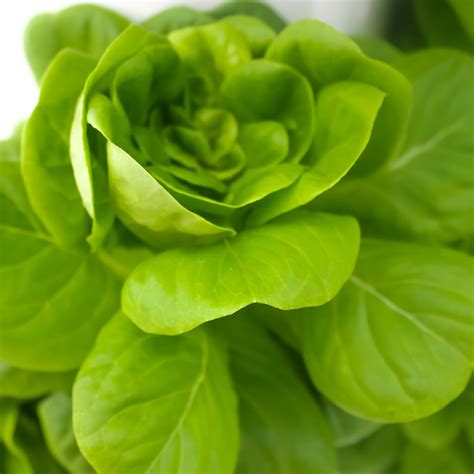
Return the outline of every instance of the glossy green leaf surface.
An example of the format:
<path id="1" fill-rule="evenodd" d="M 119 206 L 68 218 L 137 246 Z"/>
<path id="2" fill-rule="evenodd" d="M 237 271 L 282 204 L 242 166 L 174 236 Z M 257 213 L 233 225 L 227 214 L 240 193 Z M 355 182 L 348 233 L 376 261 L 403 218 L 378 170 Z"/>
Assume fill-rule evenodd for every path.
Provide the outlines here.
<path id="1" fill-rule="evenodd" d="M 124 224 L 145 241 L 154 247 L 163 248 L 181 243 L 195 244 L 202 243 L 210 243 L 221 238 L 235 235 L 235 230 L 216 225 L 183 207 L 154 177 L 125 152 L 113 144 L 109 144 L 108 150 L 109 178 L 112 198 L 118 214 Z"/>
<path id="2" fill-rule="evenodd" d="M 289 356 L 263 328 L 252 322 L 254 314 L 247 314 L 245 310 L 232 317 L 221 321 L 217 326 L 219 332 L 224 336 L 229 348 L 231 368 L 237 394 L 240 400 L 239 409 L 241 432 L 241 448 L 236 473 L 244 473 L 279 474 L 293 472 L 301 473 L 326 474 L 337 472 L 335 451 L 329 427 L 315 399 L 295 369 Z"/>
<path id="3" fill-rule="evenodd" d="M 464 390 L 472 372 L 473 316 L 473 261 L 471 257 L 450 250 L 384 241 L 369 240 L 364 242 L 354 274 L 335 299 L 323 307 L 305 310 L 299 319 L 295 314 L 295 322 L 300 324 L 303 352 L 308 370 L 315 384 L 325 396 L 351 413 L 365 418 L 389 422 L 409 421 L 425 417 L 440 409 L 455 398 Z"/>
<path id="4" fill-rule="evenodd" d="M 67 246 L 82 241 L 89 231 L 90 223 L 75 184 L 69 154 L 69 134 L 75 106 L 87 76 L 95 65 L 93 58 L 69 49 L 59 52 L 45 74 L 38 104 L 28 120 L 24 133 L 21 165 L 23 177 L 30 201 L 35 211 L 48 231 L 59 244 Z M 63 81 L 66 74 L 71 75 L 71 80 Z"/>
<path id="5" fill-rule="evenodd" d="M 2 213 L 0 217 L 0 278 L 2 290 L 0 294 L 0 358 L 16 367 L 33 370 L 62 372 L 78 367 L 90 348 L 98 330 L 117 308 L 118 285 L 114 276 L 109 274 L 103 266 L 95 257 L 61 249 L 55 245 L 48 235 L 36 227 L 27 205 L 26 195 L 20 175 L 19 163 L 0 152 L 0 194 L 2 198 Z"/>
<path id="6" fill-rule="evenodd" d="M 80 448 L 93 467 L 100 472 L 117 473 L 138 471 L 168 474 L 183 472 L 231 473 L 235 466 L 238 448 L 238 427 L 236 398 L 230 380 L 225 353 L 216 339 L 201 329 L 178 337 L 155 336 L 143 333 L 119 313 L 101 332 L 95 346 L 80 371 L 73 392 L 74 428 Z"/>
<path id="7" fill-rule="evenodd" d="M 314 122 L 316 126 L 312 140 L 312 145 L 305 158 L 308 168 L 298 181 L 291 186 L 287 187 L 256 204 L 252 210 L 249 219 L 250 225 L 263 223 L 280 214 L 291 210 L 307 203 L 333 186 L 346 174 L 358 159 L 369 141 L 374 123 L 384 98 L 384 94 L 374 87 L 359 83 L 351 82 L 338 82 L 324 88 L 319 94 L 316 101 Z"/>
<path id="8" fill-rule="evenodd" d="M 27 27 L 24 38 L 25 52 L 32 70 L 39 83 L 49 64 L 59 51 L 65 48 L 72 48 L 92 56 L 98 59 L 112 40 L 129 24 L 125 18 L 110 10 L 96 5 L 74 5 L 55 14 L 46 13 L 33 18 Z"/>
<path id="9" fill-rule="evenodd" d="M 436 50 L 414 53 L 401 59 L 396 65 L 413 82 L 414 98 L 413 109 L 406 139 L 400 155 L 385 169 L 365 179 L 347 181 L 314 202 L 314 207 L 334 210 L 355 215 L 365 227 L 378 235 L 435 242 L 448 242 L 460 239 L 474 234 L 474 221 L 471 217 L 474 210 L 474 185 L 472 169 L 472 158 L 474 151 L 472 127 L 474 120 L 474 97 L 470 90 L 474 69 L 473 58 L 460 52 Z"/>
<path id="10" fill-rule="evenodd" d="M 88 474 L 94 472 L 88 463 L 87 463 L 78 449 L 72 425 L 72 404 L 70 395 L 64 392 L 56 392 L 40 402 L 37 408 L 39 418 L 44 437 L 50 451 L 58 463 L 66 469 L 72 474 Z"/>
<path id="11" fill-rule="evenodd" d="M 410 105 L 410 88 L 408 82 L 400 73 L 384 63 L 365 57 L 355 43 L 329 26 L 316 20 L 306 19 L 291 24 L 277 37 L 267 51 L 266 57 L 271 60 L 288 64 L 297 70 L 308 79 L 314 90 L 318 90 L 323 86 L 334 82 L 347 80 L 365 83 L 381 90 L 386 96 L 376 120 L 371 138 L 357 166 L 357 173 L 364 174 L 375 169 L 391 158 L 398 149 L 403 136 Z"/>
<path id="12" fill-rule="evenodd" d="M 262 303 L 282 309 L 321 305 L 333 298 L 351 273 L 358 249 L 358 225 L 352 218 L 318 214 L 295 213 L 276 219 L 265 226 L 239 233 L 235 238 L 201 248 L 186 248 L 166 251 L 139 265 L 126 281 L 122 295 L 122 309 L 143 331 L 161 334 L 178 334 L 189 330 L 207 321 L 229 315 L 252 303 Z"/>

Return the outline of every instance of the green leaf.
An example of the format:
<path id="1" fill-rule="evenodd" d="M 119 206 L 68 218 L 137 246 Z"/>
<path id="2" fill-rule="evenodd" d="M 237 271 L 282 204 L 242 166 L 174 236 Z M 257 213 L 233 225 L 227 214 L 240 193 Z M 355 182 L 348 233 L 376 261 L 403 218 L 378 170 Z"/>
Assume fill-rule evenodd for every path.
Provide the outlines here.
<path id="1" fill-rule="evenodd" d="M 92 232 L 88 239 L 94 250 L 102 244 L 113 224 L 114 215 L 111 205 L 108 189 L 106 162 L 103 137 L 99 132 L 92 130 L 88 122 L 88 115 L 89 103 L 95 93 L 111 87 L 114 75 L 118 67 L 148 46 L 161 45 L 166 45 L 167 41 L 163 38 L 148 32 L 139 26 L 132 25 L 123 32 L 110 46 L 102 56 L 97 66 L 88 77 L 82 93 L 77 104 L 71 131 L 70 144 L 70 152 L 76 183 L 85 208 L 93 220 Z M 128 136 L 120 136 L 120 140 L 127 141 Z"/>
<path id="2" fill-rule="evenodd" d="M 1 332 L 0 357 L 15 366 L 33 370 L 48 371 L 65 371 L 78 367 L 90 348 L 99 329 L 117 308 L 118 285 L 116 280 L 94 257 L 75 254 L 61 250 L 45 237 L 12 228 L 2 228 L 0 232 L 0 245 L 4 251 L 0 260 L 0 279 L 3 287 L 0 298 Z"/>
<path id="3" fill-rule="evenodd" d="M 356 444 L 369 437 L 382 428 L 383 425 L 361 418 L 356 417 L 346 412 L 337 406 L 333 404 L 328 400 L 324 400 L 324 407 L 330 425 L 334 434 L 335 444 L 338 448 L 342 448 Z"/>
<path id="4" fill-rule="evenodd" d="M 401 454 L 403 446 L 403 440 L 396 426 L 386 426 L 357 444 L 345 447 L 338 450 L 338 455 L 340 463 L 341 474 L 387 474 L 396 464 Z M 405 474 L 419 474 L 416 470 Z"/>
<path id="5" fill-rule="evenodd" d="M 95 63 L 91 57 L 69 49 L 62 51 L 54 58 L 44 76 L 38 104 L 28 120 L 24 133 L 21 164 L 23 177 L 30 201 L 36 213 L 47 230 L 59 245 L 69 246 L 84 239 L 89 232 L 90 220 L 83 206 L 74 180 L 69 153 L 69 136 L 75 105 L 87 76 L 93 68 Z M 64 79 L 65 75 L 71 76 L 68 80 Z"/>
<path id="6" fill-rule="evenodd" d="M 222 321 L 217 326 L 219 334 L 223 335 L 229 347 L 232 372 L 239 400 L 239 411 L 241 430 L 241 449 L 236 473 L 274 474 L 278 473 L 319 474 L 337 473 L 335 452 L 329 428 L 313 395 L 297 373 L 288 354 L 272 339 L 265 329 L 252 322 L 254 314 L 247 314 L 243 313 Z"/>
<path id="7" fill-rule="evenodd" d="M 97 471 L 110 473 L 137 472 L 148 472 L 168 474 L 186 472 L 200 472 L 224 474 L 233 472 L 238 452 L 238 434 L 237 403 L 228 372 L 225 353 L 216 339 L 201 329 L 179 337 L 156 336 L 143 333 L 119 313 L 101 332 L 94 348 L 81 368 L 73 391 L 73 418 L 75 431 L 81 451 Z"/>
<path id="8" fill-rule="evenodd" d="M 21 229 L 33 229 L 41 230 L 41 226 L 36 217 L 29 202 L 20 171 L 20 144 L 22 131 L 22 127 L 18 127 L 14 132 L 11 138 L 6 140 L 0 141 L 0 206 L 1 210 L 0 217 L 0 227 L 13 227 Z"/>
<path id="9" fill-rule="evenodd" d="M 108 147 L 108 161 L 110 189 L 114 204 L 121 221 L 133 232 L 150 245 L 157 248 L 165 248 L 170 246 L 208 243 L 236 234 L 233 229 L 219 226 L 188 210 L 184 207 L 144 168 L 124 151 L 109 142 Z"/>
<path id="10" fill-rule="evenodd" d="M 203 95 L 204 90 L 190 90 L 190 98 L 192 102 L 206 103 L 211 102 L 223 79 L 251 60 L 251 51 L 243 35 L 230 24 L 223 22 L 216 22 L 209 25 L 185 28 L 172 32 L 168 37 L 187 69 L 188 76 L 195 79 L 194 85 L 200 87 L 204 81 L 208 93 Z"/>
<path id="11" fill-rule="evenodd" d="M 474 286 L 473 258 L 447 249 L 384 241 L 368 240 L 363 242 L 360 255 L 354 274 L 335 299 L 323 307 L 301 310 L 300 318 L 294 316 L 301 335 L 303 355 L 313 382 L 326 397 L 349 412 L 361 417 L 388 422 L 410 421 L 425 417 L 441 409 L 464 390 L 472 371 L 473 320 Z"/>
<path id="12" fill-rule="evenodd" d="M 275 38 L 275 31 L 262 21 L 254 17 L 246 15 L 227 16 L 226 18 L 220 21 L 225 24 L 230 24 L 245 37 L 247 43 L 252 53 L 252 57 L 261 57 L 264 55 L 267 48 Z"/>
<path id="13" fill-rule="evenodd" d="M 267 51 L 266 59 L 287 64 L 299 71 L 310 83 L 316 93 L 333 82 L 346 81 L 361 82 L 377 88 L 385 94 L 385 99 L 375 121 L 374 128 L 368 144 L 354 169 L 356 174 L 365 174 L 379 167 L 395 154 L 403 137 L 410 106 L 410 85 L 399 72 L 384 63 L 365 57 L 355 43 L 329 26 L 316 20 L 307 19 L 296 22 L 287 27 L 273 42 Z"/>
<path id="14" fill-rule="evenodd" d="M 414 53 L 403 58 L 397 65 L 413 83 L 414 93 L 414 104 L 407 137 L 400 155 L 385 169 L 368 178 L 342 183 L 314 202 L 314 209 L 327 209 L 355 215 L 361 222 L 363 227 L 379 235 L 432 242 L 450 242 L 474 235 L 474 221 L 471 217 L 474 211 L 474 175 L 472 171 L 472 158 L 474 151 L 474 135 L 471 130 L 474 119 L 474 95 L 469 91 L 474 73 L 474 60 L 469 56 L 460 52 L 439 50 Z"/>
<path id="15" fill-rule="evenodd" d="M 201 11 L 185 6 L 179 6 L 166 9 L 146 19 L 142 24 L 145 29 L 156 34 L 168 34 L 171 32 L 182 28 L 207 24 L 215 21 L 213 17 Z"/>
<path id="16" fill-rule="evenodd" d="M 94 472 L 90 466 L 79 451 L 73 430 L 72 423 L 72 406 L 71 397 L 67 394 L 63 392 L 57 392 L 40 402 L 37 407 L 38 415 L 45 440 L 51 453 L 60 464 L 72 474 L 86 474 Z"/>
<path id="17" fill-rule="evenodd" d="M 26 55 L 31 68 L 39 83 L 48 66 L 58 52 L 65 48 L 75 49 L 98 59 L 112 40 L 129 24 L 127 20 L 111 10 L 95 5 L 75 5 L 54 14 L 42 14 L 35 17 L 29 23 L 25 32 L 24 42 Z"/>
<path id="18" fill-rule="evenodd" d="M 360 48 L 364 54 L 374 59 L 388 63 L 392 63 L 400 59 L 401 53 L 395 46 L 383 39 L 375 36 L 356 36 L 352 38 Z"/>
<path id="19" fill-rule="evenodd" d="M 71 387 L 75 376 L 75 372 L 44 372 L 27 370 L 14 367 L 4 361 L 0 361 L 0 396 L 5 397 L 12 397 L 22 399 L 36 398 L 54 391 L 61 390 L 65 390 Z"/>
<path id="20" fill-rule="evenodd" d="M 307 203 L 333 186 L 348 172 L 360 156 L 370 139 L 373 125 L 383 100 L 383 95 L 378 89 L 361 83 L 345 82 L 339 82 L 326 87 L 319 93 L 316 101 L 315 112 L 313 142 L 303 162 L 308 168 L 296 183 L 268 197 L 255 205 L 252 209 L 248 221 L 248 225 L 259 225 L 283 213 L 298 207 Z"/>
<path id="21" fill-rule="evenodd" d="M 216 18 L 224 18 L 236 15 L 242 15 L 254 17 L 265 23 L 275 31 L 279 32 L 286 26 L 286 22 L 277 12 L 264 2 L 248 0 L 244 1 L 240 0 L 232 0 L 223 3 L 217 7 L 211 10 L 210 14 Z"/>
<path id="22" fill-rule="evenodd" d="M 309 148 L 312 137 L 314 113 L 313 104 L 313 96 L 311 88 L 305 78 L 289 67 L 262 59 L 253 61 L 243 66 L 227 78 L 222 85 L 221 92 L 222 99 L 229 109 L 233 112 L 239 123 L 266 121 L 270 120 L 279 123 L 284 127 L 288 137 L 288 153 L 284 158 L 289 161 L 298 162 Z M 245 147 L 248 136 L 243 143 L 245 151 L 254 152 L 257 156 L 247 155 L 247 162 L 252 163 L 261 161 L 260 154 L 265 153 L 265 143 L 261 142 L 257 146 Z M 256 133 L 252 139 L 259 140 Z"/>
<path id="23" fill-rule="evenodd" d="M 178 334 L 189 330 L 207 321 L 229 315 L 252 303 L 262 303 L 282 309 L 290 309 L 324 304 L 334 296 L 352 272 L 358 248 L 359 239 L 357 223 L 351 218 L 320 214 L 293 213 L 277 219 L 263 227 L 244 231 L 232 239 L 200 248 L 185 248 L 166 251 L 139 265 L 125 283 L 122 295 L 122 309 L 143 331 L 161 334 Z"/>
<path id="24" fill-rule="evenodd" d="M 19 163 L 14 161 L 4 161 L 0 146 L 0 195 L 2 199 L 2 212 L 0 217 L 0 282 L 2 290 L 0 294 L 0 358 L 16 367 L 33 370 L 62 372 L 78 367 L 91 346 L 98 330 L 116 310 L 119 287 L 114 277 L 108 273 L 95 257 L 61 249 L 54 244 L 50 237 L 32 225 L 29 210 L 23 205 L 25 193 L 19 170 Z"/>

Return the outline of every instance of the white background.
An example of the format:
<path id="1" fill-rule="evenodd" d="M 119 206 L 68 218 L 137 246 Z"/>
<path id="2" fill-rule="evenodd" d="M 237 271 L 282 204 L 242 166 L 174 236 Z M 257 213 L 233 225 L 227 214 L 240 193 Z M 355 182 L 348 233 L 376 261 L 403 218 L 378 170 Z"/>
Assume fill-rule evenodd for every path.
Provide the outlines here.
<path id="1" fill-rule="evenodd" d="M 27 65 L 23 50 L 23 30 L 31 17 L 41 12 L 54 12 L 72 4 L 81 2 L 68 0 L 3 0 L 0 5 L 0 16 L 2 20 L 0 31 L 0 139 L 8 137 L 16 124 L 27 117 L 37 101 L 37 87 Z M 376 32 L 383 14 L 385 0 L 266 0 L 271 4 L 289 21 L 305 17 L 313 17 L 329 23 L 341 31 L 350 34 L 363 33 L 367 34 Z M 223 1 L 203 0 L 160 0 L 147 2 L 115 1 L 103 1 L 95 2 L 116 10 L 133 20 L 138 21 L 172 5 L 185 4 L 200 8 L 211 8 Z"/>

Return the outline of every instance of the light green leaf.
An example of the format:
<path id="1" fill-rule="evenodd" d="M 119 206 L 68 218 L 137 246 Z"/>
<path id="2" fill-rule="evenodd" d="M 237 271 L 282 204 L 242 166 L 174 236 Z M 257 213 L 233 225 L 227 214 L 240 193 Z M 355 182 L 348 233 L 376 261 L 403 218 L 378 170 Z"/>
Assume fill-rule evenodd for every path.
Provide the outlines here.
<path id="1" fill-rule="evenodd" d="M 153 247 L 164 248 L 171 246 L 209 243 L 235 234 L 235 230 L 213 224 L 200 216 L 186 209 L 144 168 L 124 151 L 109 142 L 108 147 L 108 161 L 110 189 L 114 204 L 118 215 L 124 224 L 133 232 Z"/>
<path id="2" fill-rule="evenodd" d="M 168 34 L 172 31 L 187 27 L 203 25 L 215 21 L 213 17 L 201 11 L 185 6 L 179 6 L 166 9 L 146 19 L 142 24 L 144 28 L 156 34 Z"/>
<path id="3" fill-rule="evenodd" d="M 223 79 L 251 60 L 251 52 L 242 34 L 230 24 L 223 22 L 216 22 L 208 25 L 184 28 L 170 33 L 168 37 L 171 43 L 183 62 L 187 70 L 188 76 L 195 79 L 187 82 L 191 84 L 189 91 L 191 103 L 207 104 L 212 101 Z"/>
<path id="4" fill-rule="evenodd" d="M 298 162 L 306 152 L 311 144 L 314 114 L 312 90 L 306 79 L 291 68 L 284 65 L 261 59 L 255 60 L 240 68 L 226 79 L 222 85 L 221 92 L 222 99 L 227 106 L 234 114 L 240 123 L 265 121 L 269 120 L 283 124 L 288 137 L 288 153 L 284 158 L 289 161 Z M 258 156 L 247 156 L 247 161 L 251 163 L 260 161 L 258 147 L 244 147 L 244 151 L 254 151 Z M 259 148 L 264 149 L 265 144 L 261 142 Z M 248 136 L 244 141 L 248 141 Z"/>
<path id="5" fill-rule="evenodd" d="M 267 51 L 265 58 L 290 65 L 307 78 L 316 94 L 326 86 L 334 82 L 345 81 L 361 82 L 375 87 L 385 94 L 385 99 L 378 114 L 370 140 L 353 171 L 358 174 L 366 174 L 379 167 L 396 153 L 403 137 L 410 106 L 410 86 L 404 77 L 397 71 L 384 63 L 365 57 L 355 43 L 329 26 L 314 19 L 304 19 L 296 22 L 287 27 L 273 42 Z"/>
<path id="6" fill-rule="evenodd" d="M 323 307 L 301 310 L 300 318 L 294 315 L 300 331 L 304 358 L 313 382 L 326 397 L 349 412 L 361 417 L 388 422 L 410 421 L 425 417 L 441 409 L 464 390 L 472 371 L 473 323 L 474 285 L 473 258 L 451 250 L 385 241 L 368 240 L 363 242 L 360 255 L 354 274 L 335 299 Z"/>
<path id="7" fill-rule="evenodd" d="M 235 317 L 223 320 L 217 325 L 217 329 L 229 346 L 232 372 L 239 400 L 239 410 L 241 430 L 241 449 L 236 473 L 280 474 L 288 473 L 309 474 L 327 474 L 337 472 L 335 453 L 329 428 L 312 393 L 300 378 L 289 355 L 281 348 L 261 326 L 252 322 L 254 314 L 246 314 L 245 309 L 243 314 L 238 313 Z"/>
<path id="8" fill-rule="evenodd" d="M 364 54 L 374 59 L 388 63 L 391 63 L 400 59 L 402 53 L 397 48 L 387 41 L 377 36 L 357 36 L 352 38 L 361 49 Z"/>
<path id="9" fill-rule="evenodd" d="M 252 57 L 259 57 L 263 56 L 267 48 L 275 38 L 275 31 L 259 18 L 246 15 L 235 15 L 226 17 L 220 22 L 231 25 L 244 36 L 247 43 L 252 53 Z"/>
<path id="10" fill-rule="evenodd" d="M 188 472 L 230 474 L 234 469 L 238 448 L 237 403 L 228 372 L 225 354 L 215 338 L 201 329 L 179 337 L 156 336 L 142 333 L 120 313 L 101 332 L 95 346 L 80 371 L 73 391 L 73 418 L 75 431 L 81 451 L 97 471 L 110 473 L 143 472 L 170 474 Z"/>
<path id="11" fill-rule="evenodd" d="M 64 48 L 72 48 L 98 59 L 112 40 L 129 24 L 127 20 L 111 10 L 95 5 L 75 5 L 54 14 L 42 14 L 35 17 L 29 23 L 25 32 L 25 50 L 31 69 L 39 83 L 49 64 L 60 50 Z"/>
<path id="12" fill-rule="evenodd" d="M 45 237 L 11 228 L 0 230 L 0 247 L 9 251 L 3 252 L 0 261 L 0 278 L 2 286 L 0 296 L 1 332 L 0 357 L 15 366 L 33 370 L 48 371 L 65 371 L 78 367 L 90 348 L 99 329 L 117 308 L 118 284 L 114 277 L 94 257 L 75 254 L 61 250 Z"/>
<path id="13" fill-rule="evenodd" d="M 22 399 L 36 398 L 54 391 L 61 390 L 65 390 L 71 387 L 75 376 L 75 372 L 44 372 L 27 370 L 14 367 L 4 361 L 0 361 L 0 396 L 5 397 L 10 397 Z"/>
<path id="14" fill-rule="evenodd" d="M 63 392 L 57 392 L 40 402 L 37 407 L 38 415 L 43 433 L 48 447 L 51 453 L 59 463 L 71 474 L 86 474 L 94 472 L 90 466 L 79 451 L 73 430 L 72 423 L 72 406 L 71 397 L 67 394 Z"/>
<path id="15" fill-rule="evenodd" d="M 286 21 L 277 12 L 264 2 L 254 1 L 231 0 L 223 3 L 209 12 L 214 18 L 225 18 L 230 16 L 241 15 L 250 16 L 259 19 L 265 23 L 275 31 L 279 33 L 286 25 Z"/>
<path id="16" fill-rule="evenodd" d="M 207 321 L 229 315 L 252 303 L 262 303 L 282 309 L 288 309 L 321 305 L 333 298 L 352 272 L 358 248 L 359 239 L 357 223 L 351 217 L 339 217 L 323 214 L 292 213 L 275 220 L 263 227 L 240 232 L 235 238 L 201 248 L 185 248 L 166 251 L 139 265 L 132 273 L 124 285 L 122 296 L 122 309 L 143 331 L 161 334 L 178 334 L 189 330 Z"/>
<path id="17" fill-rule="evenodd" d="M 341 183 L 312 204 L 315 209 L 329 209 L 355 215 L 365 227 L 378 235 L 434 242 L 450 242 L 474 235 L 474 175 L 473 171 L 474 135 L 471 128 L 474 121 L 474 96 L 470 91 L 474 68 L 474 60 L 469 56 L 459 52 L 438 50 L 415 53 L 403 58 L 397 65 L 413 83 L 414 93 L 414 105 L 406 140 L 401 153 L 387 168 L 368 178 Z"/>
<path id="18" fill-rule="evenodd" d="M 303 162 L 309 167 L 296 183 L 266 198 L 252 208 L 248 221 L 249 225 L 256 225 L 261 224 L 283 213 L 303 205 L 309 202 L 336 184 L 350 169 L 358 159 L 370 140 L 372 129 L 383 100 L 384 96 L 378 89 L 365 84 L 350 82 L 339 82 L 325 87 L 318 95 L 316 102 L 315 111 L 313 143 Z"/>
<path id="19" fill-rule="evenodd" d="M 92 232 L 87 240 L 95 250 L 102 244 L 113 224 L 114 216 L 109 197 L 103 136 L 98 132 L 90 129 L 88 122 L 88 111 L 89 103 L 97 89 L 101 91 L 112 85 L 114 74 L 118 67 L 148 46 L 168 44 L 166 39 L 148 32 L 139 26 L 133 25 L 126 29 L 110 46 L 102 56 L 97 66 L 89 76 L 77 104 L 70 137 L 70 152 L 76 183 L 85 208 L 93 220 Z M 121 139 L 126 140 L 126 136 Z"/>
<path id="20" fill-rule="evenodd" d="M 81 53 L 67 49 L 60 52 L 51 63 L 43 80 L 38 104 L 27 122 L 24 133 L 21 163 L 23 177 L 30 201 L 36 213 L 45 227 L 59 245 L 69 246 L 79 242 L 86 237 L 90 229 L 90 220 L 83 206 L 74 180 L 69 153 L 69 136 L 75 105 L 87 76 L 96 64 L 92 58 Z M 65 75 L 70 75 L 70 79 L 64 80 Z"/>
<path id="21" fill-rule="evenodd" d="M 33 370 L 62 372 L 78 367 L 91 346 L 98 330 L 116 310 L 119 287 L 116 281 L 94 257 L 61 249 L 54 244 L 49 236 L 32 226 L 28 209 L 21 205 L 25 193 L 21 179 L 18 161 L 3 161 L 0 155 L 0 194 L 3 198 L 0 220 L 0 283 L 2 290 L 0 294 L 0 358 L 16 367 Z"/>

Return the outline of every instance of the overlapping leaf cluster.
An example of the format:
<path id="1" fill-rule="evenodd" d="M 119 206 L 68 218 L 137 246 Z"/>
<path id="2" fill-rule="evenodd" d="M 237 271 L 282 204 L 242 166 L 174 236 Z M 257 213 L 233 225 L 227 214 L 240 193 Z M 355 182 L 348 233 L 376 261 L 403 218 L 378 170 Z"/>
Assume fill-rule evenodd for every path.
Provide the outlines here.
<path id="1" fill-rule="evenodd" d="M 26 32 L 26 54 L 41 88 L 38 103 L 28 120 L 0 148 L 0 309 L 0 471 L 8 473 L 258 473 L 471 473 L 471 454 L 474 444 L 472 371 L 474 287 L 472 248 L 474 203 L 472 55 L 453 49 L 434 49 L 405 54 L 379 39 L 349 39 L 317 20 L 304 20 L 288 25 L 262 2 L 230 2 L 208 12 L 179 7 L 161 12 L 139 25 L 99 6 L 81 5 L 33 19 Z"/>

